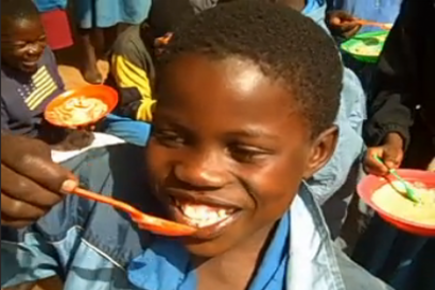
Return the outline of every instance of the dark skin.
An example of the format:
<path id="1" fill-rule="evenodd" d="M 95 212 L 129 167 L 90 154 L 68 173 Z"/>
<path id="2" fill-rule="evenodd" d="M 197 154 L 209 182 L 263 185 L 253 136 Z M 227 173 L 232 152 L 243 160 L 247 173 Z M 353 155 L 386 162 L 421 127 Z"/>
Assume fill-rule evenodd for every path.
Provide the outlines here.
<path id="1" fill-rule="evenodd" d="M 59 193 L 62 187 L 66 189 L 73 188 L 76 184 L 74 176 L 67 170 L 57 164 L 52 162 L 51 157 L 51 150 L 48 145 L 38 140 L 20 136 L 6 135 L 2 134 L 1 141 L 1 224 L 8 226 L 20 228 L 31 224 L 44 215 L 56 204 L 63 199 L 63 195 Z"/>
<path id="2" fill-rule="evenodd" d="M 245 289 L 254 273 L 261 251 L 276 223 L 288 209 L 303 179 L 309 178 L 327 162 L 333 152 L 337 138 L 337 128 L 332 128 L 312 140 L 308 123 L 298 110 L 293 96 L 281 81 L 274 80 L 265 75 L 258 66 L 250 61 L 232 57 L 222 60 L 214 60 L 205 56 L 191 54 L 182 56 L 164 68 L 160 85 L 157 89 L 159 99 L 153 121 L 154 130 L 146 151 L 148 166 L 152 175 L 151 179 L 157 189 L 158 196 L 165 204 L 173 191 L 183 191 L 191 194 L 218 197 L 238 206 L 241 210 L 240 217 L 217 236 L 212 238 L 188 238 L 184 242 L 196 263 L 199 275 L 199 289 Z M 185 81 L 185 71 L 189 71 L 189 82 Z M 290 134 L 281 134 L 291 128 Z"/>
<path id="3" fill-rule="evenodd" d="M 361 20 L 345 11 L 338 10 L 336 11 L 331 11 L 327 13 L 326 18 L 326 23 L 331 32 L 335 36 L 346 38 L 350 38 L 357 34 L 361 27 L 358 21 Z"/>
<path id="4" fill-rule="evenodd" d="M 349 38 L 355 35 L 360 29 L 361 25 L 356 21 L 360 20 L 345 11 L 331 11 L 327 13 L 325 21 L 328 27 L 334 35 L 340 37 Z M 274 3 L 284 4 L 298 11 L 302 11 L 306 6 L 306 0 L 268 0 Z"/>
<path id="5" fill-rule="evenodd" d="M 187 54 L 179 56 L 164 67 L 161 72 L 159 85 L 156 90 L 159 100 L 153 121 L 154 130 L 145 154 L 151 174 L 150 182 L 155 185 L 157 197 L 172 210 L 167 198 L 175 191 L 188 192 L 197 197 L 217 198 L 236 205 L 240 209 L 238 217 L 234 222 L 223 228 L 218 235 L 186 238 L 184 242 L 198 271 L 198 289 L 247 289 L 276 223 L 288 209 L 296 194 L 302 179 L 307 179 L 326 164 L 334 151 L 337 140 L 337 129 L 333 126 L 314 138 L 311 133 L 309 121 L 301 114 L 287 81 L 270 78 L 252 61 L 233 57 L 218 60 L 199 54 Z M 60 194 L 56 194 L 67 179 L 73 180 L 70 173 L 50 160 L 48 146 L 34 140 L 30 142 L 19 142 L 21 146 L 14 146 L 17 136 L 2 136 L 2 224 L 19 227 L 37 219 L 62 198 Z M 185 72 L 189 70 L 189 83 L 185 78 Z"/>
<path id="6" fill-rule="evenodd" d="M 40 59 L 47 44 L 44 30 L 39 18 L 39 16 L 32 16 L 22 19 L 10 19 L 6 17 L 2 17 L 1 23 L 2 27 L 1 34 L 1 51 L 2 63 L 6 64 L 10 67 L 27 73 L 34 73 L 37 69 L 37 62 Z"/>
<path id="7" fill-rule="evenodd" d="M 404 155 L 404 142 L 401 136 L 397 133 L 388 133 L 382 145 L 368 148 L 363 163 L 365 171 L 371 174 L 379 175 L 383 176 L 389 174 L 389 169 L 395 169 L 399 168 L 402 162 Z M 382 158 L 385 164 L 378 162 L 375 156 Z"/>

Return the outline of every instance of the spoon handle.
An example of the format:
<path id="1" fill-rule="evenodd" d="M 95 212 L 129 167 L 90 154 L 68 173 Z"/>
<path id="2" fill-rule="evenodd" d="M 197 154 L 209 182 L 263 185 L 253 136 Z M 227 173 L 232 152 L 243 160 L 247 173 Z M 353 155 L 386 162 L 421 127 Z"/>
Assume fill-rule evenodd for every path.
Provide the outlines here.
<path id="1" fill-rule="evenodd" d="M 84 198 L 96 201 L 102 203 L 107 204 L 126 212 L 132 214 L 140 214 L 141 212 L 132 206 L 125 203 L 116 199 L 99 194 L 86 190 L 82 188 L 76 187 L 71 193 L 75 194 L 83 198 Z"/>
<path id="2" fill-rule="evenodd" d="M 389 30 L 393 27 L 392 26 L 391 24 L 375 22 L 376 21 L 360 20 L 358 22 L 359 25 L 364 26 L 373 26 L 378 27 L 385 30 Z"/>

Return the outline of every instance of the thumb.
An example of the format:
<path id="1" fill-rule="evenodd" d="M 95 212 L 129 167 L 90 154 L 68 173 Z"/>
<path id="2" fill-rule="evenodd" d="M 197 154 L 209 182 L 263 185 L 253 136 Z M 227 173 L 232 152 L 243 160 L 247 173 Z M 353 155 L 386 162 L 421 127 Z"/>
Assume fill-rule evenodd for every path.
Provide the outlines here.
<path id="1" fill-rule="evenodd" d="M 389 146 L 384 147 L 383 157 L 384 161 L 387 167 L 393 169 L 397 169 L 400 165 L 402 161 L 403 157 L 403 152 L 401 148 Z"/>
<path id="2" fill-rule="evenodd" d="M 434 157 L 428 167 L 428 171 L 435 172 L 435 157 Z"/>

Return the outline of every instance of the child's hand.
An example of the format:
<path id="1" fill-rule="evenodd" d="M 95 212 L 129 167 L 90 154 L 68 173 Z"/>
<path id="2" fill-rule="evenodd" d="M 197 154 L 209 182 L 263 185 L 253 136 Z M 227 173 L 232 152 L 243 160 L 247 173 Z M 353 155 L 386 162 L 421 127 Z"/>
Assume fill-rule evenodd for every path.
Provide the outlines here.
<path id="1" fill-rule="evenodd" d="M 44 215 L 56 204 L 62 200 L 63 196 L 60 192 L 62 188 L 66 189 L 70 187 L 74 188 L 77 184 L 72 173 L 55 163 L 51 159 L 51 151 L 48 145 L 38 140 L 19 136 L 5 135 L 2 134 L 1 139 L 1 222 L 2 226 L 23 227 L 31 224 Z"/>
<path id="2" fill-rule="evenodd" d="M 344 11 L 336 10 L 337 11 L 332 11 L 328 13 L 326 19 L 326 23 L 333 35 L 341 37 L 349 38 L 355 35 L 359 30 L 361 26 L 358 22 L 359 19 Z"/>
<path id="3" fill-rule="evenodd" d="M 429 165 L 427 169 L 428 171 L 435 172 L 435 157 L 434 157 Z"/>
<path id="4" fill-rule="evenodd" d="M 366 154 L 364 161 L 364 168 L 368 173 L 382 176 L 387 175 L 390 169 L 397 169 L 400 165 L 402 161 L 403 157 L 403 140 L 399 134 L 395 133 L 391 133 L 386 136 L 385 142 L 382 146 L 369 148 Z M 373 156 L 377 156 L 384 160 L 385 165 L 381 163 Z"/>

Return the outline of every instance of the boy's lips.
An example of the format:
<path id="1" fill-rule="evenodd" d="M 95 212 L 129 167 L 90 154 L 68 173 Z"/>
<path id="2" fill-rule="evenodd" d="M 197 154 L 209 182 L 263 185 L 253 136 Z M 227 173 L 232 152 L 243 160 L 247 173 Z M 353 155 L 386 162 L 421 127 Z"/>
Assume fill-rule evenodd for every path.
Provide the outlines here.
<path id="1" fill-rule="evenodd" d="M 210 239 L 218 235 L 227 227 L 235 221 L 240 216 L 241 208 L 234 205 L 219 198 L 210 197 L 202 194 L 193 194 L 186 192 L 172 192 L 169 196 L 170 204 L 168 205 L 172 215 L 175 220 L 180 223 L 189 225 L 198 228 L 197 232 L 193 236 L 200 239 Z"/>

